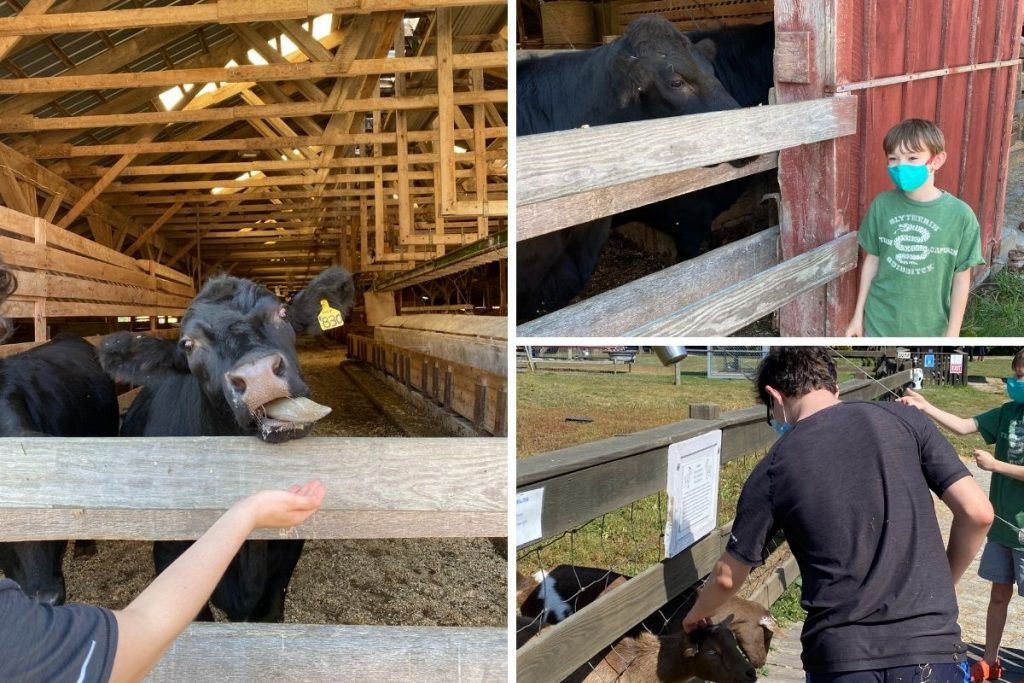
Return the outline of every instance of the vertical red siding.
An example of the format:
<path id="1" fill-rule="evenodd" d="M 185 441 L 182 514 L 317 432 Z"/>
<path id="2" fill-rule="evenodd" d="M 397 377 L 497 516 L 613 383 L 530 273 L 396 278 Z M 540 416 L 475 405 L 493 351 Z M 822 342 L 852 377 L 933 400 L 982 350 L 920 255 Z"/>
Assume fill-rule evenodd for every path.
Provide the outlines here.
<path id="1" fill-rule="evenodd" d="M 842 224 L 856 230 L 874 196 L 891 187 L 881 143 L 886 130 L 905 117 L 935 119 L 946 136 L 948 160 L 937 176 L 937 185 L 959 196 L 973 208 L 982 226 L 983 254 L 989 262 L 998 247 L 1006 188 L 1006 170 L 1012 110 L 1016 95 L 1017 66 L 1007 66 L 855 90 L 859 101 L 857 135 L 835 141 L 837 169 L 810 169 L 835 178 L 836 225 L 791 223 L 786 229 L 803 235 L 801 245 L 820 244 L 833 238 Z M 838 86 L 949 67 L 1015 59 L 1024 11 L 1023 0 L 884 0 L 776 0 L 776 31 L 814 30 L 816 41 L 828 41 L 828 31 L 801 21 L 802 16 L 825 12 L 834 14 L 835 56 L 834 73 L 820 75 L 826 84 Z M 783 335 L 841 334 L 855 303 L 856 290 L 842 285 L 830 288 L 829 295 L 843 300 L 826 304 L 828 324 L 806 320 L 806 310 L 790 316 L 783 310 Z M 798 173 L 784 165 L 802 162 L 798 155 L 782 155 L 779 171 L 784 203 L 803 207 L 808 201 L 797 184 L 785 181 Z M 777 83 L 779 102 L 795 101 L 812 90 L 805 84 Z M 798 241 L 783 234 L 784 257 L 787 244 L 794 246 Z M 818 154 L 817 161 L 827 163 L 827 155 Z M 979 268 L 975 275 L 982 276 L 988 268 Z M 805 153 L 803 162 L 814 159 Z M 800 210 L 790 213 L 799 219 Z"/>

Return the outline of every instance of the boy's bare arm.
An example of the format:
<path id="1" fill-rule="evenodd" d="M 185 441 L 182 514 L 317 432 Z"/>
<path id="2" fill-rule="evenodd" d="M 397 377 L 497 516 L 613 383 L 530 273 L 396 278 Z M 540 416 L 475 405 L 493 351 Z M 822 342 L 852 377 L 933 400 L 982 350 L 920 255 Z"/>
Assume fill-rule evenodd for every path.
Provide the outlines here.
<path id="1" fill-rule="evenodd" d="M 1024 465 L 1017 465 L 997 460 L 994 456 L 984 450 L 976 447 L 973 451 L 977 463 L 980 469 L 1000 474 L 1004 476 L 1022 481 L 1024 481 Z"/>
<path id="2" fill-rule="evenodd" d="M 929 402 L 920 394 L 912 389 L 908 388 L 904 390 L 904 396 L 895 400 L 901 403 L 916 407 L 937 423 L 956 434 L 964 435 L 976 432 L 978 428 L 975 418 L 962 418 L 937 408 Z"/>
<path id="3" fill-rule="evenodd" d="M 324 488 L 317 480 L 301 486 L 296 485 L 285 491 L 262 491 L 235 503 L 186 551 L 125 608 L 114 612 L 118 627 L 117 646 L 111 679 L 113 683 L 141 680 L 183 629 L 193 620 L 207 600 L 242 543 L 254 528 L 288 528 L 300 524 L 319 507 L 324 495 Z"/>
<path id="4" fill-rule="evenodd" d="M 950 304 L 950 316 L 945 337 L 959 337 L 969 295 L 971 282 L 971 269 L 969 268 L 954 275 L 952 284 Z"/>
<path id="5" fill-rule="evenodd" d="M 846 337 L 864 337 L 863 322 L 864 308 L 871 283 L 878 270 L 878 257 L 865 252 L 865 258 L 860 270 L 860 277 L 857 300 L 853 316 L 845 332 Z"/>
<path id="6" fill-rule="evenodd" d="M 993 508 L 987 496 L 972 476 L 965 476 L 948 487 L 941 499 L 953 513 L 947 548 L 947 555 L 954 585 L 956 584 L 979 550 L 994 519 Z"/>

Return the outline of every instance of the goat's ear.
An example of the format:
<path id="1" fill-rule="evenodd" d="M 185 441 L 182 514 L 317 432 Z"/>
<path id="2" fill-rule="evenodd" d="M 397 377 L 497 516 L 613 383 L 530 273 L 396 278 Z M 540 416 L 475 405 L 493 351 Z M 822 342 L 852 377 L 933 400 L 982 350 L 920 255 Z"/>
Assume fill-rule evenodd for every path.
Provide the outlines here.
<path id="1" fill-rule="evenodd" d="M 326 299 L 332 308 L 340 311 L 343 318 L 347 318 L 354 304 L 355 298 L 355 286 L 351 274 L 343 268 L 335 266 L 328 269 L 312 280 L 307 287 L 296 294 L 288 308 L 287 318 L 297 334 L 313 336 L 322 334 L 318 319 L 321 309 L 320 301 Z"/>
<path id="2" fill-rule="evenodd" d="M 98 355 L 104 371 L 117 381 L 130 383 L 136 385 L 144 385 L 174 374 L 188 374 L 189 370 L 186 357 L 175 342 L 161 338 L 124 331 L 104 336 L 98 348 Z"/>
<path id="3" fill-rule="evenodd" d="M 758 623 L 765 628 L 770 632 L 775 633 L 778 627 L 778 623 L 771 615 L 765 615 Z"/>
<path id="4" fill-rule="evenodd" d="M 735 618 L 735 614 L 731 613 L 722 620 L 715 626 L 728 628 Z"/>

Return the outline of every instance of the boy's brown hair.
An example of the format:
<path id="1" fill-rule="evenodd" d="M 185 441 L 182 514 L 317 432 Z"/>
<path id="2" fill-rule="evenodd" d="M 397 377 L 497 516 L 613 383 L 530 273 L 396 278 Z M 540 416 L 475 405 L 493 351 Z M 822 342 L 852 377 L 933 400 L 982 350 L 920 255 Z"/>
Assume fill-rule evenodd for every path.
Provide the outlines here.
<path id="1" fill-rule="evenodd" d="M 1013 357 L 1011 365 L 1011 369 L 1015 371 L 1019 367 L 1024 365 L 1024 348 L 1022 348 Z"/>
<path id="2" fill-rule="evenodd" d="M 902 148 L 909 151 L 925 150 L 934 155 L 941 153 L 945 150 L 945 143 L 943 134 L 933 121 L 916 118 L 902 120 L 888 131 L 883 140 L 883 149 L 887 155 L 892 154 Z"/>

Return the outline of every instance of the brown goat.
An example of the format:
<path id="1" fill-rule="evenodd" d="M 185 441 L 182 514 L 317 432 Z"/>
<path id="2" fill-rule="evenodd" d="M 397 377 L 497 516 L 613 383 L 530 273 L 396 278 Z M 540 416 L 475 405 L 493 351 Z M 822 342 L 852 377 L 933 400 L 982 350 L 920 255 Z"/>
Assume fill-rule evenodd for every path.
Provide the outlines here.
<path id="1" fill-rule="evenodd" d="M 544 581 L 539 583 L 535 578 L 526 580 L 534 586 L 532 591 L 525 591 L 527 584 L 523 582 L 519 600 L 522 614 L 532 618 L 540 617 L 545 623 L 557 623 L 597 599 L 600 595 L 621 585 L 630 577 L 606 569 L 567 565 L 559 565 L 544 573 Z M 715 623 L 724 621 L 731 615 L 730 627 L 740 647 L 754 667 L 759 668 L 765 664 L 770 643 L 777 624 L 768 611 L 758 603 L 733 597 L 717 610 L 712 618 Z M 678 597 L 660 610 L 643 621 L 641 625 L 626 635 L 637 636 L 644 630 L 656 633 L 677 632 L 681 630 L 681 620 L 692 605 L 693 596 Z"/>
<path id="2" fill-rule="evenodd" d="M 757 680 L 755 670 L 739 651 L 735 637 L 729 628 L 731 619 L 707 628 L 699 629 L 690 634 L 680 633 L 658 636 L 645 632 L 636 637 L 625 637 L 616 642 L 606 654 L 594 664 L 585 665 L 566 680 L 575 683 L 680 683 L 695 677 L 719 683 L 752 683 Z"/>

